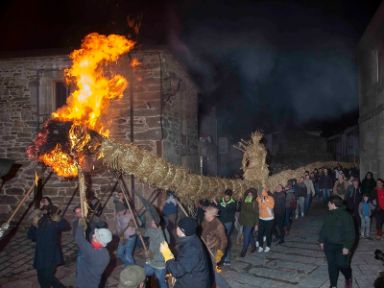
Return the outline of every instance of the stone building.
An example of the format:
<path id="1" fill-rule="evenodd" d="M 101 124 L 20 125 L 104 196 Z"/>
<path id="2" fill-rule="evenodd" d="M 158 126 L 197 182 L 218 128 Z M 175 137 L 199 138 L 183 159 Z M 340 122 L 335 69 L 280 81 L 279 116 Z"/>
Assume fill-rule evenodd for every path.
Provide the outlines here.
<path id="1" fill-rule="evenodd" d="M 342 131 L 327 138 L 328 152 L 332 155 L 332 159 L 338 161 L 343 162 L 347 162 L 358 163 L 359 159 L 359 127 L 357 125 L 346 128 Z"/>
<path id="2" fill-rule="evenodd" d="M 359 72 L 359 100 L 360 116 L 359 120 L 360 140 L 360 169 L 361 177 L 365 175 L 367 171 L 373 171 L 375 178 L 384 176 L 384 82 L 384 3 L 382 2 L 360 41 L 357 53 Z"/>
<path id="3" fill-rule="evenodd" d="M 188 168 L 193 171 L 198 171 L 198 145 L 197 90 L 181 64 L 165 49 L 140 49 L 120 58 L 117 63 L 108 67 L 110 73 L 117 72 L 124 75 L 130 83 L 122 99 L 113 101 L 107 112 L 111 137 L 122 143 L 133 142 L 159 156 L 175 164 Z M 28 160 L 25 153 L 26 148 L 32 141 L 44 122 L 56 108 L 64 104 L 70 90 L 64 82 L 64 69 L 71 65 L 66 53 L 44 53 L 43 56 L 13 55 L 0 58 L 0 158 L 11 158 L 21 165 L 15 177 L 3 183 L 0 193 L 0 216 L 8 215 L 26 190 L 31 186 L 37 163 Z M 77 186 L 77 180 L 68 180 L 52 175 L 43 187 L 43 194 L 51 197 L 54 203 L 64 209 L 67 205 Z M 104 204 L 108 198 L 116 181 L 111 173 L 106 171 L 101 174 L 92 175 L 92 188 Z M 137 182 L 130 183 L 131 177 L 125 177 L 129 187 L 134 188 L 135 193 L 149 194 L 154 188 Z M 132 56 L 140 61 L 140 65 L 131 70 L 130 64 Z M 109 201 L 105 209 L 106 214 L 112 211 L 112 201 Z M 79 202 L 77 195 L 70 204 L 68 211 Z"/>

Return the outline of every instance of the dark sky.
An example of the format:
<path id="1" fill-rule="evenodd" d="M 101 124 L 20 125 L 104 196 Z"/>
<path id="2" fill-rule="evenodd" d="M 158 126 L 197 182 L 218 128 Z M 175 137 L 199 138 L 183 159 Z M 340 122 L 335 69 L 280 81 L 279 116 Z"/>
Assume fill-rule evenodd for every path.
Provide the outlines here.
<path id="1" fill-rule="evenodd" d="M 292 127 L 322 128 L 327 129 L 334 124 L 357 120 L 356 111 L 358 105 L 357 72 L 355 53 L 357 44 L 380 2 L 376 0 L 322 0 L 238 1 L 218 0 L 202 1 L 198 0 L 181 1 L 68 0 L 64 1 L 46 0 L 1 0 L 0 5 L 0 24 L 2 28 L 1 51 L 78 47 L 82 37 L 90 32 L 127 34 L 129 30 L 125 17 L 143 15 L 142 27 L 138 39 L 141 44 L 166 44 L 188 67 L 201 92 L 200 102 L 203 113 L 214 104 L 218 110 L 222 132 L 236 137 L 247 137 L 251 131 L 259 128 L 269 131 Z"/>

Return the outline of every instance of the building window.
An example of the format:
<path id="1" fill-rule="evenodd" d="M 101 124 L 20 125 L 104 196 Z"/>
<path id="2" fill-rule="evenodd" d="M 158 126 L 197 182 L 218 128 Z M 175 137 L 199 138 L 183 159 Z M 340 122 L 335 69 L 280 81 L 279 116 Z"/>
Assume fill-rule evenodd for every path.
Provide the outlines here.
<path id="1" fill-rule="evenodd" d="M 64 81 L 55 81 L 54 90 L 54 108 L 55 110 L 65 105 L 66 103 L 67 98 L 69 94 L 69 91 L 68 87 Z"/>

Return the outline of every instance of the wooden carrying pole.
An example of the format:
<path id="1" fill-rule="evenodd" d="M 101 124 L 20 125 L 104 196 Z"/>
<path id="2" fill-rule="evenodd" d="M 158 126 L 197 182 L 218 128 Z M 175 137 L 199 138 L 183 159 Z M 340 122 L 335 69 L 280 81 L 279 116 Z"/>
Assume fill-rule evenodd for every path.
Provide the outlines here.
<path id="1" fill-rule="evenodd" d="M 80 202 L 80 207 L 81 207 L 83 223 L 86 223 L 86 221 L 88 213 L 88 205 L 86 197 L 86 187 L 84 173 L 79 164 L 78 166 L 78 177 L 79 187 L 78 185 L 79 190 Z"/>
<path id="2" fill-rule="evenodd" d="M 124 179 L 123 181 L 121 174 L 118 178 L 119 184 L 122 191 L 127 205 L 129 209 L 133 216 L 133 221 L 136 228 L 137 229 L 139 229 L 139 226 L 136 218 L 136 214 L 132 208 L 132 207 L 127 196 L 127 192 L 125 188 L 125 186 Z M 147 255 L 148 251 L 148 250 L 145 243 L 143 238 L 141 234 L 138 234 L 138 236 L 143 246 L 144 250 Z"/>

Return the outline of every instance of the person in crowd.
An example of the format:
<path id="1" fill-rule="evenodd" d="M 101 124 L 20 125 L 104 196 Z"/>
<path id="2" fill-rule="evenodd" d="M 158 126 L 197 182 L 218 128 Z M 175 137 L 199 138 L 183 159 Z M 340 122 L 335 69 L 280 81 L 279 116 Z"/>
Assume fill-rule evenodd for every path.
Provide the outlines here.
<path id="1" fill-rule="evenodd" d="M 85 228 L 80 220 L 75 235 L 75 241 L 78 247 L 79 253 L 82 255 L 79 258 L 78 270 L 76 274 L 75 287 L 80 288 L 98 288 L 100 283 L 101 278 L 110 260 L 110 256 L 108 251 L 106 248 L 107 244 L 112 241 L 112 234 L 110 230 L 106 228 L 95 228 L 92 236 L 91 243 L 87 241 L 84 234 Z"/>
<path id="2" fill-rule="evenodd" d="M 364 194 L 362 200 L 359 205 L 358 211 L 361 219 L 361 225 L 360 234 L 361 238 L 365 238 L 370 239 L 370 228 L 371 216 L 375 208 L 375 207 L 371 202 L 369 196 L 369 194 Z"/>
<path id="3" fill-rule="evenodd" d="M 254 237 L 253 235 L 254 229 L 257 229 L 259 214 L 259 210 L 258 205 L 256 200 L 257 192 L 256 188 L 248 188 L 245 193 L 245 197 L 242 202 L 241 205 L 239 218 L 239 222 L 243 227 L 243 244 L 240 256 L 243 257 L 245 256 L 249 246 L 251 243 L 251 253 L 256 252 L 256 247 Z"/>
<path id="4" fill-rule="evenodd" d="M 198 201 L 197 206 L 197 219 L 198 225 L 202 225 L 201 224 L 204 220 L 205 209 L 210 205 L 209 201 L 206 199 L 202 199 Z"/>
<path id="5" fill-rule="evenodd" d="M 258 252 L 266 252 L 266 253 L 270 251 L 271 243 L 271 237 L 274 220 L 274 213 L 273 211 L 275 204 L 273 197 L 268 194 L 268 187 L 264 187 L 264 189 L 261 195 L 257 197 L 257 200 L 259 208 L 259 228 L 258 239 L 259 245 Z M 266 238 L 266 245 L 265 249 L 263 249 L 264 237 Z"/>
<path id="6" fill-rule="evenodd" d="M 319 178 L 319 171 L 317 168 L 313 170 L 314 171 L 310 173 L 310 178 L 313 183 L 316 196 L 319 196 L 318 182 Z"/>
<path id="7" fill-rule="evenodd" d="M 328 203 L 328 200 L 332 192 L 333 188 L 333 181 L 331 175 L 329 175 L 328 170 L 327 168 L 323 168 L 322 172 L 319 177 L 318 183 L 319 189 L 320 194 L 323 200 L 323 203 L 326 204 Z"/>
<path id="8" fill-rule="evenodd" d="M 28 238 L 34 242 L 36 242 L 35 252 L 33 265 L 37 272 L 38 281 L 41 288 L 48 288 L 52 287 L 57 288 L 61 288 L 65 287 L 55 276 L 55 270 L 58 265 L 62 264 L 63 260 L 60 241 L 61 232 L 70 229 L 69 223 L 58 214 L 59 210 L 54 205 L 46 205 L 44 214 L 37 214 L 33 217 L 31 226 L 28 231 Z"/>
<path id="9" fill-rule="evenodd" d="M 311 206 L 312 200 L 312 199 L 315 195 L 315 190 L 314 185 L 310 177 L 310 175 L 308 171 L 306 173 L 305 171 L 305 176 L 304 183 L 306 187 L 307 193 L 306 193 L 304 209 L 304 214 L 307 215 Z"/>
<path id="10" fill-rule="evenodd" d="M 367 172 L 361 184 L 361 192 L 364 194 L 368 194 L 370 198 L 371 201 L 375 200 L 376 197 L 375 192 L 376 182 L 373 176 L 373 173 L 371 172 Z"/>
<path id="11" fill-rule="evenodd" d="M 336 195 L 343 199 L 344 199 L 348 188 L 348 183 L 349 182 L 345 181 L 345 178 L 343 174 L 341 174 L 338 176 L 338 180 L 335 183 L 333 189 L 333 195 Z"/>
<path id="12" fill-rule="evenodd" d="M 153 218 L 147 217 L 150 219 L 146 221 L 148 224 L 147 228 L 145 229 L 144 236 L 149 238 L 149 255 L 147 255 L 147 260 L 144 266 L 145 276 L 155 276 L 158 282 L 160 288 L 167 288 L 168 284 L 166 280 L 166 270 L 164 258 L 160 252 L 160 244 L 164 241 L 169 242 L 170 236 L 167 230 L 162 228 L 160 222 L 156 222 Z"/>
<path id="13" fill-rule="evenodd" d="M 202 231 L 201 236 L 205 243 L 207 247 L 215 257 L 214 260 L 216 265 L 220 265 L 222 259 L 226 250 L 228 241 L 227 242 L 227 238 L 224 225 L 220 221 L 217 217 L 219 211 L 216 207 L 210 206 L 205 209 L 205 216 L 204 220 L 202 224 Z"/>
<path id="14" fill-rule="evenodd" d="M 274 232 L 276 239 L 278 241 L 278 245 L 284 243 L 285 229 L 284 230 L 285 225 L 286 207 L 286 194 L 283 186 L 279 184 L 276 189 L 275 193 L 273 194 L 274 198 L 274 219 L 275 217 L 274 224 Z"/>
<path id="15" fill-rule="evenodd" d="M 134 222 L 135 221 L 133 213 L 129 209 L 125 209 L 116 213 L 116 229 L 117 233 L 120 238 L 120 241 L 117 249 L 117 253 L 116 253 L 118 257 L 123 263 L 126 266 L 135 264 L 135 261 L 133 255 L 137 240 L 136 228 Z"/>
<path id="16" fill-rule="evenodd" d="M 296 218 L 297 220 L 299 216 L 304 217 L 305 199 L 307 195 L 307 188 L 304 182 L 304 177 L 300 177 L 298 180 L 296 187 L 297 201 Z"/>
<path id="17" fill-rule="evenodd" d="M 167 271 L 171 273 L 174 278 L 176 278 L 176 282 L 174 288 L 193 288 L 197 287 L 202 288 L 210 288 L 212 283 L 210 271 L 211 265 L 204 245 L 196 234 L 197 226 L 198 226 L 196 220 L 190 217 L 185 217 L 179 221 L 176 231 L 178 237 L 176 245 L 177 253 L 177 257 L 175 258 L 168 245 L 164 240 L 160 246 L 160 251 L 165 261 Z"/>
<path id="18" fill-rule="evenodd" d="M 229 189 L 224 192 L 224 196 L 218 204 L 219 212 L 219 219 L 223 224 L 225 228 L 226 235 L 228 240 L 227 247 L 224 254 L 223 261 L 223 265 L 230 265 L 231 251 L 231 236 L 235 220 L 235 214 L 237 209 L 237 205 L 236 201 L 232 197 L 233 191 Z"/>
<path id="19" fill-rule="evenodd" d="M 236 202 L 236 210 L 235 217 L 234 228 L 235 228 L 237 232 L 236 237 L 236 243 L 239 244 L 240 244 L 243 236 L 243 226 L 241 225 L 239 220 L 240 216 L 241 202 L 242 202 L 241 200 Z"/>
<path id="20" fill-rule="evenodd" d="M 319 237 L 320 248 L 325 252 L 328 266 L 328 271 L 331 287 L 337 287 L 338 276 L 340 271 L 344 275 L 346 283 L 345 288 L 352 288 L 352 270 L 350 264 L 350 260 L 351 250 L 355 241 L 355 230 L 352 216 L 346 210 L 343 204 L 343 199 L 337 195 L 332 195 L 329 200 L 328 205 L 329 211 L 322 226 Z"/>
<path id="21" fill-rule="evenodd" d="M 123 192 L 122 191 L 118 191 L 120 192 L 115 193 L 113 197 L 113 201 L 115 208 L 115 213 L 120 213 L 118 212 L 124 211 L 128 209 Z"/>
<path id="22" fill-rule="evenodd" d="M 335 181 L 337 181 L 338 180 L 340 175 L 344 175 L 343 169 L 339 163 L 336 168 L 335 166 Z"/>
<path id="23" fill-rule="evenodd" d="M 376 199 L 376 208 L 375 212 L 376 228 L 376 239 L 379 240 L 382 238 L 382 227 L 384 220 L 384 188 L 383 186 L 384 182 L 383 180 L 379 178 L 376 182 L 377 182 L 377 185 L 375 189 Z"/>
<path id="24" fill-rule="evenodd" d="M 351 213 L 354 219 L 356 227 L 357 232 L 360 228 L 361 223 L 360 219 L 359 210 L 359 205 L 361 201 L 362 197 L 359 180 L 355 177 L 352 182 L 352 185 L 349 185 L 347 192 L 344 199 L 346 203 L 347 210 Z"/>
<path id="25" fill-rule="evenodd" d="M 163 205 L 162 210 L 162 214 L 164 218 L 166 226 L 171 237 L 171 244 L 173 245 L 175 242 L 177 237 L 176 232 L 176 227 L 178 211 L 178 206 L 177 201 L 172 191 L 167 191 L 166 194 L 166 198 Z"/>
<path id="26" fill-rule="evenodd" d="M 145 286 L 145 281 L 146 277 L 144 269 L 142 267 L 135 265 L 131 265 L 126 267 L 120 272 L 118 288 L 144 288 Z"/>
<path id="27" fill-rule="evenodd" d="M 295 217 L 295 213 L 297 206 L 297 202 L 295 192 L 295 184 L 296 180 L 295 179 L 291 179 L 287 182 L 286 195 L 285 210 L 286 212 L 285 217 L 285 221 L 284 225 L 285 229 L 285 235 L 288 235 L 290 230 L 293 219 Z"/>
<path id="28" fill-rule="evenodd" d="M 99 199 L 98 199 L 93 191 L 88 191 L 87 198 L 88 203 L 89 207 L 88 216 L 88 223 L 86 233 L 87 239 L 90 243 L 92 241 L 92 237 L 96 228 L 107 228 L 108 224 L 107 223 L 102 215 L 103 210 L 102 205 Z"/>

